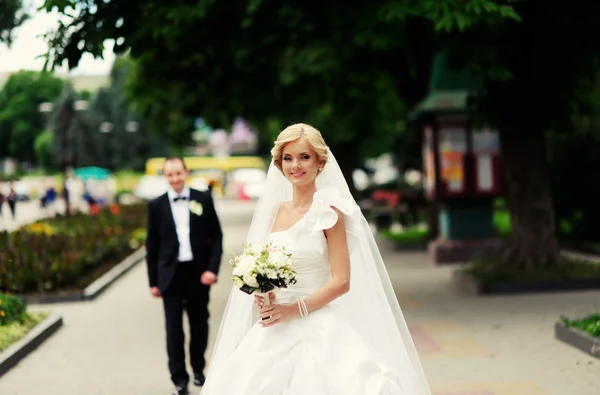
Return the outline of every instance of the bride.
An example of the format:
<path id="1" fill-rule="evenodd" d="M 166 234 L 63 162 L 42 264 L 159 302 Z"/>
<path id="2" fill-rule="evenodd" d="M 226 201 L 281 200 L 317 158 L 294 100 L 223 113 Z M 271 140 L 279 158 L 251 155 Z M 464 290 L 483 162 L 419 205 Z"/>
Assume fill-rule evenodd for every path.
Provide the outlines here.
<path id="1" fill-rule="evenodd" d="M 202 395 L 430 395 L 430 389 L 380 254 L 368 224 L 352 196 L 339 166 L 318 130 L 306 124 L 293 124 L 280 133 L 271 152 L 273 160 L 269 170 L 263 196 L 258 202 L 248 234 L 248 242 L 261 244 L 269 241 L 285 247 L 292 256 L 293 264 L 297 271 L 297 284 L 270 294 L 271 303 L 264 307 L 262 298 L 250 296 L 233 287 L 220 328 Z"/>

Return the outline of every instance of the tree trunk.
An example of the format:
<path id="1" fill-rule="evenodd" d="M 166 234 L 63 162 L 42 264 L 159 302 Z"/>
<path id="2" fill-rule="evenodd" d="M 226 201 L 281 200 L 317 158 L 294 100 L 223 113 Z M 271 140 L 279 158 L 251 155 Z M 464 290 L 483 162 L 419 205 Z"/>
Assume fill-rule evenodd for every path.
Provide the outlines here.
<path id="1" fill-rule="evenodd" d="M 507 202 L 511 215 L 511 235 L 506 253 L 506 265 L 521 269 L 529 270 L 535 268 L 555 266 L 558 262 L 560 253 L 555 230 L 555 218 L 550 186 L 550 182 L 545 151 L 544 133 L 534 127 L 522 126 L 501 129 L 502 159 L 504 170 Z"/>

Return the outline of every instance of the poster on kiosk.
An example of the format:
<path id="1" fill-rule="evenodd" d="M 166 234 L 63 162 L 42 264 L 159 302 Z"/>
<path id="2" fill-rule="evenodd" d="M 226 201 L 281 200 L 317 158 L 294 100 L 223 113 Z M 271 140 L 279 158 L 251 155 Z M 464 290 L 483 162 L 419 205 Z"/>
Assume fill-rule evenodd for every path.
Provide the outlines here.
<path id="1" fill-rule="evenodd" d="M 423 141 L 424 189 L 427 198 L 431 200 L 458 197 L 486 197 L 497 196 L 501 194 L 500 163 L 500 145 L 498 132 L 487 127 L 478 127 L 469 129 L 456 125 L 451 126 L 443 126 L 436 130 L 430 127 L 425 128 Z"/>
<path id="2" fill-rule="evenodd" d="M 465 159 L 467 152 L 467 134 L 465 128 L 450 127 L 439 129 L 439 141 L 440 175 L 440 179 L 446 195 L 463 195 L 467 192 L 465 172 Z"/>
<path id="3" fill-rule="evenodd" d="M 476 195 L 499 195 L 501 191 L 500 184 L 501 184 L 500 175 L 500 144 L 498 132 L 487 127 L 473 128 L 472 139 L 472 148 L 474 160 L 474 183 Z"/>
<path id="4" fill-rule="evenodd" d="M 434 140 L 434 130 L 429 126 L 424 129 L 424 136 L 422 150 L 424 174 L 424 193 L 427 198 L 431 200 L 435 200 L 437 179 L 436 163 L 434 147 L 435 147 Z"/>

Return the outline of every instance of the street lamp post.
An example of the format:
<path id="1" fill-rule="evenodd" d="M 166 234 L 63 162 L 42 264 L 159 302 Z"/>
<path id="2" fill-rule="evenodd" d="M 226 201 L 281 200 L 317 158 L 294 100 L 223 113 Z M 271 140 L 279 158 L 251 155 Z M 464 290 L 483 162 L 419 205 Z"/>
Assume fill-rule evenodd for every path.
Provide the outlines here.
<path id="1" fill-rule="evenodd" d="M 110 168 L 109 160 L 110 148 L 109 142 L 113 139 L 109 138 L 107 139 L 103 139 L 104 141 L 102 142 L 104 158 L 103 157 L 104 166 Z M 112 133 L 113 127 L 113 123 L 109 122 L 102 122 L 99 126 L 99 132 L 103 134 L 108 134 Z"/>
<path id="2" fill-rule="evenodd" d="M 133 133 L 137 132 L 139 128 L 139 123 L 135 121 L 128 121 L 125 126 L 125 130 L 128 132 Z"/>
<path id="3" fill-rule="evenodd" d="M 127 121 L 124 126 L 124 130 L 128 132 L 129 133 L 136 133 L 139 129 L 139 122 L 135 121 Z M 111 133 L 114 129 L 114 124 L 110 122 L 102 122 L 99 127 L 99 131 L 103 134 L 107 134 Z"/>
<path id="4" fill-rule="evenodd" d="M 103 122 L 100 124 L 99 131 L 104 134 L 109 133 L 111 132 L 113 128 L 113 124 L 109 122 Z"/>
<path id="5" fill-rule="evenodd" d="M 65 211 L 66 216 L 70 214 L 70 201 L 67 188 L 67 180 L 69 176 L 69 170 L 72 165 L 73 160 L 73 155 L 70 149 L 69 138 L 70 123 L 74 120 L 68 115 L 67 109 L 63 106 L 60 110 L 59 117 L 59 121 L 60 125 L 59 129 L 61 142 L 61 146 L 63 154 L 62 160 L 63 186 L 66 206 Z M 89 102 L 85 100 L 74 100 L 72 107 L 72 111 L 75 113 L 88 110 Z M 42 102 L 38 108 L 39 112 L 47 114 L 54 112 L 54 103 L 48 102 Z"/>
<path id="6" fill-rule="evenodd" d="M 139 129 L 139 122 L 135 121 L 127 121 L 124 126 L 124 130 L 130 133 L 136 133 Z M 100 133 L 105 134 L 111 134 L 114 129 L 114 124 L 110 122 L 102 122 L 99 127 Z M 109 157 L 109 148 L 104 156 L 107 158 Z M 119 186 L 117 183 L 117 190 Z M 117 182 L 118 184 L 118 179 Z"/>

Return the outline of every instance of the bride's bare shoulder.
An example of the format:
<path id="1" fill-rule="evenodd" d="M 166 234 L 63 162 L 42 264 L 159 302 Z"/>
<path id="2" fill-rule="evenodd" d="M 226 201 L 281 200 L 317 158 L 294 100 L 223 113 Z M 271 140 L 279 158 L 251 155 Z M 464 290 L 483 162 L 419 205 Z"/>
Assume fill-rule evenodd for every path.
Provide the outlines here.
<path id="1" fill-rule="evenodd" d="M 285 214 L 289 209 L 290 205 L 291 202 L 287 201 L 289 202 L 282 202 L 277 206 L 277 210 L 275 212 L 275 218 L 276 220 L 280 218 L 281 214 Z"/>

